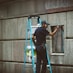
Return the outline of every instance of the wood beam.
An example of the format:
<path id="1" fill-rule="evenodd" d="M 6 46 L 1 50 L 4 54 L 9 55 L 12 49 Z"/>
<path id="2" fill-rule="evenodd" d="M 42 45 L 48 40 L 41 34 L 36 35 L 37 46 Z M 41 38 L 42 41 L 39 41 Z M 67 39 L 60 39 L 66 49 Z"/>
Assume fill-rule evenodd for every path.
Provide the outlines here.
<path id="1" fill-rule="evenodd" d="M 69 64 L 55 64 L 51 63 L 52 66 L 60 66 L 69 67 L 73 67 L 73 65 Z M 5 60 L 0 60 L 0 62 L 5 63 L 3 62 L 7 62 L 18 63 L 24 63 L 24 61 L 17 61 Z M 31 62 L 27 62 L 25 63 L 32 64 Z"/>
<path id="2" fill-rule="evenodd" d="M 57 8 L 47 9 L 46 12 L 49 13 L 55 13 L 64 12 L 73 11 L 73 6 L 69 7 L 63 7 Z"/>
<path id="3" fill-rule="evenodd" d="M 0 20 L 4 20 L 17 18 L 28 17 L 30 15 L 43 15 L 48 14 L 59 13 L 66 12 L 73 11 L 73 6 L 69 6 L 71 7 L 65 7 L 55 8 L 44 10 L 43 12 L 39 12 L 31 14 L 27 14 L 16 16 L 10 17 L 0 18 Z"/>

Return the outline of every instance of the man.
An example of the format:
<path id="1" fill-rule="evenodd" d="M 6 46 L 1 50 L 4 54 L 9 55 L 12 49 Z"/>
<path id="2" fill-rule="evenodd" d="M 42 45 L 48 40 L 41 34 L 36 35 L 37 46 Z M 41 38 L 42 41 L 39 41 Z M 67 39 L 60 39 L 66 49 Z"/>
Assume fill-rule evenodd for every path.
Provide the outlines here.
<path id="1" fill-rule="evenodd" d="M 49 24 L 47 23 L 45 22 L 47 21 L 43 21 L 41 22 L 42 26 L 37 28 L 35 31 L 35 33 L 34 33 L 32 38 L 34 45 L 35 43 L 37 56 L 36 69 L 36 73 L 46 73 L 46 69 L 47 61 L 46 48 L 45 46 L 46 42 L 46 36 L 48 35 L 53 36 L 57 31 L 59 27 L 57 26 L 53 32 L 49 32 L 45 29 L 47 28 Z M 42 69 L 41 67 L 42 64 Z M 36 39 L 36 40 L 35 41 L 35 39 Z"/>

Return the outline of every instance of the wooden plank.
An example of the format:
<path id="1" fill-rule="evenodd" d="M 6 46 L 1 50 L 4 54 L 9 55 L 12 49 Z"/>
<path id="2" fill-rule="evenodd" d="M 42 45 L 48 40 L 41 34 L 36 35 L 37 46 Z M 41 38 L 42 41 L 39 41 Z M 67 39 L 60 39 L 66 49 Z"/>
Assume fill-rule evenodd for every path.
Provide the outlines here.
<path id="1" fill-rule="evenodd" d="M 17 28 L 16 26 L 17 30 L 17 38 L 25 38 L 26 34 L 26 30 L 27 26 L 26 28 L 27 24 L 27 17 L 23 18 L 25 17 L 21 18 L 18 18 L 17 21 Z"/>
<path id="2" fill-rule="evenodd" d="M 24 41 L 16 41 L 14 42 L 13 43 L 13 48 L 12 48 L 13 50 L 12 54 L 13 52 L 13 61 L 24 61 L 24 49 L 25 45 Z"/>
<path id="3" fill-rule="evenodd" d="M 27 22 L 27 18 L 26 17 L 24 18 L 13 19 L 5 20 L 2 21 L 3 27 L 2 31 L 3 37 L 3 39 L 16 39 L 20 38 L 22 38 L 20 39 L 25 38 L 26 34 L 25 36 L 26 32 L 26 28 Z M 28 36 L 28 38 L 29 38 L 29 37 Z"/>
<path id="4" fill-rule="evenodd" d="M 58 13 L 52 14 L 48 14 L 48 22 L 52 25 L 65 25 L 66 27 L 66 13 L 64 12 L 62 13 Z"/>
<path id="5" fill-rule="evenodd" d="M 40 1 L 42 0 L 35 0 L 34 3 L 34 5 L 33 5 L 35 8 L 34 7 L 35 13 L 44 11 L 45 7 L 44 4 L 45 6 L 45 0 Z"/>
<path id="6" fill-rule="evenodd" d="M 13 54 L 12 50 L 12 46 L 13 48 L 12 43 L 13 42 L 7 41 L 8 42 L 4 41 L 3 44 L 3 48 L 2 46 L 3 52 L 3 60 L 12 60 L 13 58 L 12 52 Z"/>
<path id="7" fill-rule="evenodd" d="M 73 68 L 71 67 L 65 67 L 61 66 L 59 67 L 55 66 L 55 68 L 53 65 L 52 70 L 53 72 L 58 73 L 72 73 L 73 72 Z"/>
<path id="8" fill-rule="evenodd" d="M 6 38 L 4 39 L 9 38 L 17 38 L 17 19 L 12 19 L 8 20 L 4 20 L 2 23 L 3 27 L 3 38 Z"/>
<path id="9" fill-rule="evenodd" d="M 48 21 L 50 24 L 51 25 L 58 25 L 57 20 L 58 22 L 57 14 L 58 13 L 54 14 L 49 14 L 48 17 Z"/>
<path id="10" fill-rule="evenodd" d="M 12 63 L 6 62 L 4 63 L 0 63 L 0 68 L 1 70 L 2 68 L 1 73 L 20 73 L 24 72 L 23 68 L 24 70 L 23 66 L 24 67 L 23 63 Z M 72 73 L 73 71 L 73 67 L 69 66 L 65 66 L 57 65 L 59 66 L 55 65 L 52 65 L 52 69 L 53 73 L 56 72 L 54 73 L 59 73 L 57 72 L 62 73 Z M 32 69 L 32 65 L 28 64 L 26 64 L 26 69 L 25 67 L 26 73 L 32 73 L 33 72 Z M 49 73 L 49 69 L 47 69 L 47 73 Z"/>
<path id="11" fill-rule="evenodd" d="M 3 48 L 3 44 L 4 43 L 0 42 L 0 60 L 2 60 L 3 56 L 3 51 L 2 46 Z"/>
<path id="12" fill-rule="evenodd" d="M 45 15 L 40 15 L 41 20 L 43 20 L 47 21 L 47 14 Z"/>
<path id="13" fill-rule="evenodd" d="M 66 29 L 67 33 L 67 37 L 73 37 L 73 31 L 72 33 L 73 29 L 73 22 L 72 24 L 73 20 L 73 11 L 71 12 L 67 12 L 67 28 Z"/>
<path id="14" fill-rule="evenodd" d="M 0 19 L 6 17 L 7 17 L 7 10 L 6 6 L 0 6 Z"/>
<path id="15" fill-rule="evenodd" d="M 2 47 L 3 51 L 2 54 L 3 52 L 3 58 L 2 56 L 3 59 L 2 60 L 15 61 L 20 61 L 18 62 L 22 61 L 23 63 L 24 59 L 24 53 L 25 43 L 23 39 L 23 41 L 22 40 L 18 41 L 4 41 L 3 44 L 3 49 Z M 26 59 L 27 57 L 26 62 L 29 62 L 29 59 L 26 54 Z M 31 45 L 30 44 L 29 40 L 27 43 L 27 46 Z M 31 62 L 31 61 L 30 60 L 30 62 Z"/>
<path id="16" fill-rule="evenodd" d="M 0 60 L 2 60 L 3 54 L 2 45 L 2 41 L 0 41 Z M 0 22 L 0 39 L 2 39 L 2 28 L 1 19 Z"/>
<path id="17" fill-rule="evenodd" d="M 56 64 L 64 64 L 64 55 L 52 55 L 51 58 L 51 63 Z"/>
<path id="18" fill-rule="evenodd" d="M 2 37 L 2 30 L 1 19 L 0 22 L 0 40 Z"/>
<path id="19" fill-rule="evenodd" d="M 72 54 L 73 56 L 72 50 L 73 52 L 73 40 L 71 39 L 66 39 L 66 43 L 65 44 L 66 46 L 64 52 L 65 50 L 64 60 L 64 64 L 73 64 L 73 58 Z"/>
<path id="20" fill-rule="evenodd" d="M 24 59 L 24 41 L 4 41 L 3 44 L 3 49 L 2 47 L 3 51 L 2 54 L 3 52 L 3 58 L 2 56 L 3 59 L 1 60 L 6 60 L 19 61 L 23 61 Z"/>
<path id="21" fill-rule="evenodd" d="M 45 8 L 48 9 L 54 8 L 67 7 L 73 5 L 72 3 L 73 3 L 71 0 L 70 1 L 68 0 L 54 0 L 56 1 L 52 0 L 46 0 L 45 3 Z"/>
<path id="22" fill-rule="evenodd" d="M 69 50 L 70 50 L 69 60 L 69 64 L 73 64 L 73 39 L 70 39 L 70 46 Z"/>
<path id="23" fill-rule="evenodd" d="M 4 62 L 3 64 L 3 73 L 7 72 L 6 71 L 6 66 Z"/>
<path id="24" fill-rule="evenodd" d="M 14 64 L 6 62 L 4 63 L 3 64 L 3 68 L 2 66 L 3 70 L 3 73 L 15 73 L 15 68 Z"/>
<path id="25" fill-rule="evenodd" d="M 4 63 L 0 62 L 0 73 L 3 73 L 3 64 Z"/>

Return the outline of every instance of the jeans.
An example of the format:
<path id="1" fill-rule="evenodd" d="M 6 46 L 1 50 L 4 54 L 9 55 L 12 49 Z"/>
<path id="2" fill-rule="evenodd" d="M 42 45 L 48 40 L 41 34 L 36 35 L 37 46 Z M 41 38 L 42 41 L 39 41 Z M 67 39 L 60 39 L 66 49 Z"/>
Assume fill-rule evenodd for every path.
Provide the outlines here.
<path id="1" fill-rule="evenodd" d="M 46 73 L 46 70 L 47 66 L 46 68 L 47 62 L 46 49 L 45 45 L 39 45 L 41 46 L 36 46 L 37 59 L 36 64 L 36 73 Z"/>

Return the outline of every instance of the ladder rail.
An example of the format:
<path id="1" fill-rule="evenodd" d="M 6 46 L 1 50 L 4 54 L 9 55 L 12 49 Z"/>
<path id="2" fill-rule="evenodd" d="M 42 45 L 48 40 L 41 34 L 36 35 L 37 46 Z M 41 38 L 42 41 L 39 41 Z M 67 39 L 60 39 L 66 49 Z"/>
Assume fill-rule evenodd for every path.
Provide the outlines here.
<path id="1" fill-rule="evenodd" d="M 48 51 L 48 48 L 46 44 L 45 43 L 46 49 L 46 51 L 48 63 L 49 67 L 50 73 L 52 73 L 52 69 L 50 59 Z"/>
<path id="2" fill-rule="evenodd" d="M 29 35 L 30 34 L 29 38 L 30 38 L 31 51 L 32 61 L 32 65 L 33 73 L 36 73 L 36 69 L 34 57 L 34 51 L 33 44 L 34 46 L 32 39 L 32 22 L 31 18 L 34 17 L 39 17 L 37 19 L 37 23 L 40 24 L 41 24 L 41 20 L 39 16 L 32 16 L 28 17 L 28 19 L 26 29 L 26 38 L 25 42 L 24 55 L 24 68 L 26 67 L 25 63 L 26 65 L 26 51 L 28 44 L 27 46 L 28 37 L 28 31 L 30 31 Z M 50 73 L 52 73 L 52 68 L 51 67 L 50 60 L 48 52 L 48 50 L 46 49 L 46 52 L 48 61 L 48 65 L 47 66 L 49 67 Z M 47 48 L 47 46 L 46 44 L 46 48 Z M 24 73 L 25 69 L 24 70 L 23 73 Z M 26 72 L 25 71 L 25 73 L 26 73 Z"/>
<path id="3" fill-rule="evenodd" d="M 31 47 L 32 59 L 32 65 L 34 73 L 35 73 L 35 68 L 34 63 L 35 65 L 34 58 L 34 51 L 32 39 L 32 30 L 31 23 L 32 25 L 31 19 L 29 19 L 30 23 L 29 25 L 30 27 L 30 41 Z"/>
<path id="4" fill-rule="evenodd" d="M 25 42 L 24 46 L 25 44 L 24 51 L 24 62 L 23 69 L 23 73 L 25 73 L 26 69 L 25 71 L 26 63 L 26 53 L 27 43 L 26 45 L 28 38 L 28 33 L 27 35 L 28 29 L 28 22 L 30 21 L 27 20 L 26 30 L 25 34 L 26 33 L 25 39 L 26 37 Z"/>

